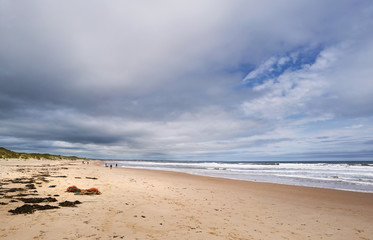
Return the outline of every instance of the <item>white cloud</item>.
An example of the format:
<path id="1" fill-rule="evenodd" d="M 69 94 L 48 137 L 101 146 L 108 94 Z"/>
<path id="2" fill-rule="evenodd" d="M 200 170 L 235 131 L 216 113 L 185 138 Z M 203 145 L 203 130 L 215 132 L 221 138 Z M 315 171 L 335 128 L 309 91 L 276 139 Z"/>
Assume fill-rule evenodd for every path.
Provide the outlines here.
<path id="1" fill-rule="evenodd" d="M 360 124 L 356 125 L 354 125 L 346 127 L 345 128 L 355 129 L 364 127 L 364 125 Z"/>
<path id="2" fill-rule="evenodd" d="M 244 83 L 256 78 L 257 77 L 262 74 L 267 73 L 271 73 L 274 69 L 274 65 L 278 64 L 282 65 L 278 62 L 283 62 L 283 60 L 279 60 L 275 57 L 271 57 L 254 70 L 252 71 L 242 80 Z"/>
<path id="3" fill-rule="evenodd" d="M 303 65 L 300 69 L 291 71 L 287 70 L 278 76 L 263 80 L 263 84 L 256 85 L 253 90 L 262 94 L 257 97 L 249 101 L 244 101 L 241 106 L 244 112 L 249 116 L 253 116 L 271 119 L 283 119 L 290 116 L 300 114 L 311 116 L 315 116 L 332 115 L 337 116 L 342 114 L 346 116 L 360 114 L 366 114 L 371 108 L 368 102 L 373 100 L 372 94 L 373 90 L 373 85 L 372 81 L 373 71 L 369 66 L 368 59 L 373 59 L 372 45 L 368 44 L 354 45 L 350 43 L 343 43 L 326 48 L 321 51 L 317 57 L 314 63 Z M 264 69 L 260 65 L 257 69 Z"/>
<path id="4" fill-rule="evenodd" d="M 313 65 L 304 65 L 301 69 L 293 71 L 286 71 L 274 79 L 265 80 L 263 84 L 259 85 L 254 88 L 255 91 L 259 91 L 266 90 L 263 95 L 250 101 L 243 102 L 241 106 L 246 115 L 259 118 L 278 119 L 283 119 L 289 116 L 299 114 L 310 114 L 313 109 L 307 109 L 312 101 L 317 98 L 320 97 L 328 91 L 329 84 L 323 75 L 323 72 L 328 70 L 330 63 L 334 61 L 335 56 L 327 49 L 322 52 Z"/>
<path id="5" fill-rule="evenodd" d="M 291 60 L 289 57 L 282 57 L 278 60 L 277 65 L 279 67 L 283 65 Z"/>
<path id="6" fill-rule="evenodd" d="M 354 119 L 347 126 L 359 126 L 358 118 L 368 119 L 373 113 L 373 87 L 371 62 L 373 58 L 372 29 L 372 4 L 367 1 L 358 5 L 350 1 L 341 1 L 337 4 L 326 1 L 298 1 L 294 0 L 276 1 L 156 1 L 94 1 L 34 2 L 9 0 L 0 2 L 0 66 L 0 138 L 29 149 L 50 148 L 56 151 L 66 148 L 72 152 L 101 155 L 141 157 L 156 154 L 169 157 L 229 154 L 244 158 L 251 155 L 290 153 L 289 146 L 298 151 L 317 146 L 317 137 L 329 132 L 323 128 L 328 121 Z M 308 57 L 304 49 L 318 49 L 323 47 L 315 62 L 305 60 L 305 64 L 290 68 Z M 311 136 L 301 131 L 310 128 L 320 130 L 319 135 Z M 346 130 L 337 137 L 347 134 L 358 136 L 363 132 Z M 250 74 L 243 66 L 256 67 Z M 251 89 L 237 86 L 254 85 Z M 357 137 L 350 137 L 351 141 L 356 141 Z M 37 146 L 26 142 L 38 142 Z"/>

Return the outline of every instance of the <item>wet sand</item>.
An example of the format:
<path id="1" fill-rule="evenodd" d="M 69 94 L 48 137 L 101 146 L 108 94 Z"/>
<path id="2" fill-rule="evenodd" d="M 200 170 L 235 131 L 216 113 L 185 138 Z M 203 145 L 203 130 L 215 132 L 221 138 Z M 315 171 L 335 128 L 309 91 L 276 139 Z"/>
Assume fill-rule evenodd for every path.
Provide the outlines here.
<path id="1" fill-rule="evenodd" d="M 373 194 L 274 184 L 250 182 L 198 176 L 173 172 L 100 167 L 90 160 L 90 164 L 84 164 L 80 161 L 13 160 L 0 160 L 0 239 L 219 239 L 373 239 Z M 61 207 L 57 209 L 38 210 L 30 214 L 13 214 L 8 211 L 24 205 L 20 198 L 55 198 L 57 202 L 42 202 L 36 204 L 56 206 L 65 201 L 81 201 L 76 207 Z M 102 195 L 76 195 L 65 191 L 71 184 L 81 188 L 98 188 Z M 35 189 L 25 186 L 28 184 L 34 184 Z M 20 197 L 19 194 L 36 194 Z M 32 179 L 33 183 L 25 183 Z"/>

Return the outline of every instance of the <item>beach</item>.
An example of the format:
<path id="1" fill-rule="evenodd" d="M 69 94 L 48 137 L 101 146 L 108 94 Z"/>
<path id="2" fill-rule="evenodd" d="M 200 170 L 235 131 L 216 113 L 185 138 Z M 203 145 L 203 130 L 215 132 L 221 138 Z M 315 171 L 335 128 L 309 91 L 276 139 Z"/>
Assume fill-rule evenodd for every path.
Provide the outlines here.
<path id="1" fill-rule="evenodd" d="M 103 167 L 92 160 L 83 164 L 81 160 L 72 161 L 24 160 L 0 160 L 0 239 L 158 239 L 314 239 L 373 239 L 373 194 L 357 192 L 244 181 L 200 176 L 174 172 Z M 59 207 L 54 209 L 38 210 L 29 214 L 15 214 L 7 212 L 25 204 L 20 198 L 56 198 L 56 202 L 43 202 L 37 204 Z M 96 188 L 100 191 L 101 195 L 77 195 L 66 191 L 68 187 L 73 185 L 81 189 Z M 74 207 L 62 207 L 58 204 L 65 201 L 82 202 Z M 35 188 L 25 186 L 32 180 Z M 19 194 L 28 195 L 20 197 Z"/>

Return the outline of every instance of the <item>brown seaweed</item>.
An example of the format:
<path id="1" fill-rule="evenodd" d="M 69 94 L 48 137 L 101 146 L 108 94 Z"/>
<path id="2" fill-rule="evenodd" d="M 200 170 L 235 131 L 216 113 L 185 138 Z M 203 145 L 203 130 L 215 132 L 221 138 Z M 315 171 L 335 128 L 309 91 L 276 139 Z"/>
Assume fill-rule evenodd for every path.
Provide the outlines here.
<path id="1" fill-rule="evenodd" d="M 25 186 L 29 189 L 36 189 L 35 185 L 33 184 L 26 184 Z"/>
<path id="2" fill-rule="evenodd" d="M 60 202 L 59 205 L 59 206 L 66 207 L 76 207 L 77 204 L 81 204 L 81 202 L 77 200 L 73 202 L 69 201 Z"/>
<path id="3" fill-rule="evenodd" d="M 18 198 L 18 200 L 20 200 L 24 202 L 25 203 L 34 203 L 51 202 L 56 202 L 57 200 L 56 198 L 48 197 L 44 198 Z"/>
<path id="4" fill-rule="evenodd" d="M 52 209 L 56 209 L 60 208 L 58 206 L 42 205 L 36 205 L 38 204 L 32 205 L 26 204 L 24 205 L 13 210 L 11 210 L 7 211 L 13 214 L 13 215 L 20 214 L 31 214 L 37 210 L 45 210 Z"/>

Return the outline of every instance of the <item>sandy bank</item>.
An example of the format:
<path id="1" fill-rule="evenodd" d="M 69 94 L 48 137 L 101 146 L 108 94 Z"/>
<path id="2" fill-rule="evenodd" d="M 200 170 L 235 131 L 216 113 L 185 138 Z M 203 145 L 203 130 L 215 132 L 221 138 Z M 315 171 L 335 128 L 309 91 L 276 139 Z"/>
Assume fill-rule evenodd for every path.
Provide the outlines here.
<path id="1" fill-rule="evenodd" d="M 373 194 L 250 182 L 189 175 L 181 173 L 100 167 L 94 164 L 84 164 L 80 161 L 0 160 L 0 171 L 0 201 L 6 205 L 0 205 L 0 239 L 350 239 L 373 239 Z M 56 209 L 37 211 L 32 214 L 13 215 L 7 211 L 25 204 L 16 196 L 19 192 L 6 192 L 11 188 L 26 188 L 24 183 L 9 183 L 10 179 L 31 177 L 49 172 L 49 176 L 39 184 L 35 184 L 36 189 L 23 191 L 29 193 L 36 190 L 35 194 L 27 197 L 56 197 L 57 202 L 39 204 L 57 206 L 60 201 L 77 201 L 83 202 L 76 207 L 63 207 Z M 96 187 L 101 191 L 102 195 L 84 196 L 65 192 L 66 188 L 72 184 L 80 188 Z"/>

